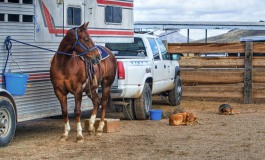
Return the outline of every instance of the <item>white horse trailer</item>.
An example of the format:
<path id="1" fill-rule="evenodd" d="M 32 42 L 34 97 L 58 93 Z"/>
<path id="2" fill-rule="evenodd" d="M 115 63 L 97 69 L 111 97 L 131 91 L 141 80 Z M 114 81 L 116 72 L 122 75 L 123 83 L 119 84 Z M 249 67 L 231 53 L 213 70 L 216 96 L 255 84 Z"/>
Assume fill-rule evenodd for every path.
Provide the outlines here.
<path id="1" fill-rule="evenodd" d="M 134 33 L 133 28 L 133 0 L 0 0 L 0 70 L 1 74 L 0 82 L 2 87 L 0 90 L 0 146 L 5 146 L 10 143 L 14 135 L 17 121 L 18 122 L 62 114 L 59 102 L 55 96 L 49 75 L 50 61 L 55 53 L 49 50 L 56 50 L 65 33 L 70 29 L 89 21 L 89 27 L 88 31 L 91 36 L 93 41 L 97 44 L 103 44 L 109 42 L 132 42 Z M 25 94 L 18 96 L 13 95 L 6 88 L 7 81 L 4 75 L 5 72 L 12 73 L 24 73 L 30 76 L 28 77 Z M 82 111 L 92 109 L 92 102 L 85 96 L 82 102 Z M 68 100 L 68 108 L 69 112 L 73 112 L 74 108 L 74 100 L 73 96 L 69 95 Z M 7 36 L 11 36 L 12 47 L 9 55 L 5 44 Z M 12 86 L 19 87 L 16 83 Z M 38 46 L 44 49 L 33 47 Z M 35 46 L 27 45 L 30 44 Z"/>

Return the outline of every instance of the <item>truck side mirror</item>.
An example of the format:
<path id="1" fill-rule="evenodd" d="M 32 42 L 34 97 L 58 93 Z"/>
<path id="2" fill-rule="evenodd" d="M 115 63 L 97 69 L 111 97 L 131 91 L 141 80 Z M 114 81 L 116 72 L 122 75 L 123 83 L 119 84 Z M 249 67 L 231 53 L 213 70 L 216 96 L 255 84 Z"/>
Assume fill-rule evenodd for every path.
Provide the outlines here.
<path id="1" fill-rule="evenodd" d="M 181 60 L 181 56 L 183 55 L 176 53 L 172 53 L 171 56 L 172 61 L 173 60 L 177 60 L 177 61 Z"/>

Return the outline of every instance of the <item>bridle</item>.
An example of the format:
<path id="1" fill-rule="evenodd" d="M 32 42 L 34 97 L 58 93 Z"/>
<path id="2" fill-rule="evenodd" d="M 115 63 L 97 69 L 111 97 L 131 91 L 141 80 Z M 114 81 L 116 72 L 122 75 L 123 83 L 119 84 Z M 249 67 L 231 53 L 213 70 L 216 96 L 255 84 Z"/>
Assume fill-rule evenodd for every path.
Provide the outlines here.
<path id="1" fill-rule="evenodd" d="M 72 46 L 73 51 L 74 49 L 78 44 L 84 51 L 80 53 L 78 53 L 78 57 L 79 56 L 84 58 L 84 54 L 85 56 L 86 54 L 91 52 L 96 49 L 98 49 L 98 47 L 96 45 L 93 47 L 89 49 L 90 48 L 88 48 L 83 44 L 79 41 L 78 36 L 78 28 L 73 28 L 75 32 L 75 36 L 76 40 L 75 44 Z M 93 61 L 91 62 L 98 63 L 99 63 L 100 59 L 101 61 L 101 56 L 97 57 L 94 59 L 90 59 Z"/>

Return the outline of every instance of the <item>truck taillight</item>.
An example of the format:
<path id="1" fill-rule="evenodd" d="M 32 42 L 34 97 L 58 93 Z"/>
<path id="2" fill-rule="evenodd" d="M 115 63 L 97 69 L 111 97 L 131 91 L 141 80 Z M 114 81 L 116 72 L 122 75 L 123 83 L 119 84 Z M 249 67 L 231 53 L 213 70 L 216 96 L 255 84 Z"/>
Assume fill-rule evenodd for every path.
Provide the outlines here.
<path id="1" fill-rule="evenodd" d="M 118 69 L 118 79 L 125 79 L 125 73 L 123 63 L 119 61 L 118 63 L 117 61 Z"/>

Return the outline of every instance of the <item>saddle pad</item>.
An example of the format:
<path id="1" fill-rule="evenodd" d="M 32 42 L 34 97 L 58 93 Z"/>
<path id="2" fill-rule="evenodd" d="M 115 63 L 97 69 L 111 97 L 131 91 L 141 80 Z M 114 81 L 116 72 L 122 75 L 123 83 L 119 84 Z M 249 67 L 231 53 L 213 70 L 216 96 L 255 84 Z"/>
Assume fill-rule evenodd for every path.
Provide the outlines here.
<path id="1" fill-rule="evenodd" d="M 106 59 L 109 55 L 108 54 L 105 49 L 101 46 L 97 46 L 98 49 L 102 57 L 102 60 Z"/>

